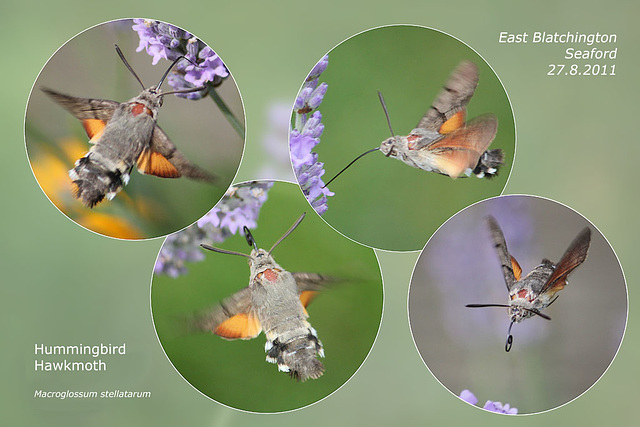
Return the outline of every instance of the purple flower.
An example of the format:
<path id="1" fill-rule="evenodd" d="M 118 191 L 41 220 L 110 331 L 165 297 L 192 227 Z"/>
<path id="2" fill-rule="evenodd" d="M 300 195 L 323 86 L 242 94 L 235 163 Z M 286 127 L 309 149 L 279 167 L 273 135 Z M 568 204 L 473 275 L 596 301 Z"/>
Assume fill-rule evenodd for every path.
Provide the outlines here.
<path id="1" fill-rule="evenodd" d="M 476 405 L 478 401 L 478 400 L 474 394 L 467 389 L 466 389 L 461 392 L 461 393 L 459 397 L 463 400 L 472 405 Z"/>
<path id="2" fill-rule="evenodd" d="M 517 414 L 518 412 L 517 408 L 510 408 L 510 404 L 506 404 L 503 406 L 501 402 L 497 402 L 487 401 L 484 406 L 483 409 L 487 410 L 491 412 L 506 414 Z"/>
<path id="3" fill-rule="evenodd" d="M 511 408 L 509 404 L 504 405 L 500 402 L 494 402 L 488 400 L 485 404 L 483 408 L 484 409 L 491 412 L 506 414 L 517 414 L 518 412 L 517 408 Z M 466 402 L 471 404 L 475 406 L 478 401 L 477 397 L 469 390 L 466 389 L 461 392 L 459 397 Z"/>
<path id="4" fill-rule="evenodd" d="M 325 55 L 314 67 L 309 74 L 309 75 L 306 80 L 310 80 L 318 78 L 326 69 L 328 65 L 328 55 Z"/>
<path id="5" fill-rule="evenodd" d="M 213 209 L 191 226 L 166 238 L 157 259 L 154 269 L 155 274 L 164 274 L 174 277 L 187 273 L 186 262 L 196 262 L 205 259 L 199 244 L 204 243 L 210 244 L 223 242 L 228 237 L 241 231 L 244 226 L 251 229 L 257 227 L 257 220 L 261 206 L 267 199 L 268 190 L 272 187 L 273 182 L 251 182 L 231 188 L 223 198 Z"/>
<path id="6" fill-rule="evenodd" d="M 218 86 L 229 74 L 223 62 L 213 50 L 191 34 L 177 27 L 163 22 L 150 20 L 134 19 L 133 29 L 138 33 L 140 41 L 137 51 L 145 50 L 153 59 L 153 65 L 157 64 L 160 59 L 174 60 L 181 56 L 185 56 L 188 60 L 181 61 L 175 66 L 173 71 L 167 79 L 168 84 L 176 90 L 189 89 L 205 85 L 208 87 L 201 91 L 182 94 L 176 94 L 176 96 L 191 99 L 199 99 L 207 95 L 209 86 Z"/>
<path id="7" fill-rule="evenodd" d="M 220 79 L 227 77 L 229 74 L 224 64 L 217 54 L 208 46 L 204 46 L 198 53 L 197 55 L 200 60 L 197 66 L 190 64 L 186 66 L 185 80 L 195 86 L 200 86 L 210 82 L 222 81 Z"/>
<path id="8" fill-rule="evenodd" d="M 298 182 L 306 198 L 319 215 L 324 214 L 328 208 L 327 203 L 327 197 L 335 195 L 328 188 L 324 187 L 324 183 L 321 178 L 324 173 L 324 164 L 318 161 L 318 154 L 311 151 L 319 142 L 325 126 L 321 123 L 322 115 L 317 109 L 321 104 L 328 87 L 326 83 L 319 84 L 318 78 L 328 65 L 328 56 L 324 56 L 315 66 L 307 78 L 294 103 L 295 125 L 290 134 L 290 156 Z"/>
<path id="9" fill-rule="evenodd" d="M 196 227 L 192 226 L 177 233 L 175 233 L 167 237 L 157 258 L 153 271 L 157 274 L 165 274 L 175 278 L 180 275 L 188 273 L 184 262 L 194 262 L 204 260 L 204 255 L 196 242 L 202 241 L 205 237 L 204 233 Z"/>

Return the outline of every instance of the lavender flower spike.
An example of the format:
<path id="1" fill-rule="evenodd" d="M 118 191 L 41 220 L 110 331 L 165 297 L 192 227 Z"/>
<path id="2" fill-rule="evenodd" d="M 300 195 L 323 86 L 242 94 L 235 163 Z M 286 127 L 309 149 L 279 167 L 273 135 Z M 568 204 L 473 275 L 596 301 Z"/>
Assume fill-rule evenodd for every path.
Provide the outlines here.
<path id="1" fill-rule="evenodd" d="M 188 89 L 200 86 L 207 85 L 207 88 L 201 91 L 175 95 L 190 99 L 199 99 L 207 95 L 210 85 L 214 87 L 220 85 L 229 74 L 223 62 L 213 50 L 191 34 L 175 26 L 159 21 L 135 19 L 132 27 L 138 34 L 140 41 L 137 51 L 144 50 L 153 57 L 153 65 L 157 64 L 160 59 L 174 60 L 181 56 L 185 56 L 190 61 L 181 61 L 174 67 L 174 71 L 168 76 L 167 81 L 175 90 Z"/>
<path id="2" fill-rule="evenodd" d="M 257 225 L 257 219 L 263 203 L 267 200 L 268 190 L 273 186 L 273 182 L 252 182 L 231 188 L 223 198 L 213 209 L 194 224 L 183 230 L 167 237 L 158 256 L 154 269 L 154 274 L 166 274 L 174 278 L 187 273 L 186 263 L 201 261 L 205 258 L 199 244 L 204 243 L 211 244 L 222 242 L 231 235 L 241 232 L 244 226 L 253 230 Z"/>
<path id="3" fill-rule="evenodd" d="M 328 65 L 328 55 L 325 55 L 314 67 L 307 78 L 294 103 L 295 126 L 290 133 L 290 155 L 294 170 L 303 193 L 316 212 L 320 215 L 324 214 L 328 208 L 326 198 L 334 195 L 325 185 L 321 178 L 324 173 L 323 163 L 318 162 L 318 154 L 311 151 L 319 142 L 324 129 L 321 112 L 317 109 L 320 105 L 328 88 L 326 83 L 319 83 L 319 78 Z"/>
<path id="4" fill-rule="evenodd" d="M 482 408 L 486 410 L 492 412 L 504 414 L 509 414 L 511 415 L 519 413 L 517 408 L 511 408 L 509 404 L 504 404 L 504 405 L 500 402 L 494 402 L 488 400 Z M 466 389 L 461 392 L 459 397 L 466 402 L 471 404 L 475 406 L 478 402 L 477 397 L 469 390 Z"/>
<path id="5" fill-rule="evenodd" d="M 193 35 L 175 26 L 159 21 L 135 19 L 132 27 L 138 34 L 140 41 L 137 51 L 145 50 L 149 55 L 153 56 L 153 66 L 162 58 L 173 61 L 181 56 L 187 57 L 188 61 L 179 61 L 167 77 L 167 83 L 175 90 L 183 90 L 204 87 L 201 91 L 175 94 L 176 96 L 193 100 L 197 100 L 209 95 L 241 138 L 245 138 L 244 124 L 235 117 L 233 113 L 215 89 L 229 76 L 228 70 L 218 55 L 209 47 Z"/>

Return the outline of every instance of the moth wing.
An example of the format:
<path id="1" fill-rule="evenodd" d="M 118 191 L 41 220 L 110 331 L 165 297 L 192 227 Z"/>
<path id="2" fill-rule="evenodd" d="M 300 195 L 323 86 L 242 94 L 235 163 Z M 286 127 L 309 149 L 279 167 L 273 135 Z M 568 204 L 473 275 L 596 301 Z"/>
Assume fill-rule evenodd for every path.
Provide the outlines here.
<path id="1" fill-rule="evenodd" d="M 514 272 L 515 280 L 518 281 L 521 279 L 522 269 L 518 262 L 517 261 L 512 255 L 511 257 L 511 261 L 513 272 Z"/>
<path id="2" fill-rule="evenodd" d="M 253 312 L 251 305 L 251 292 L 249 288 L 245 287 L 231 296 L 223 300 L 217 305 L 207 312 L 197 317 L 194 323 L 195 329 L 200 330 L 209 331 L 226 339 L 250 339 L 259 335 L 262 330 L 261 324 Z"/>
<path id="3" fill-rule="evenodd" d="M 517 280 L 514 271 L 514 266 L 512 262 L 516 260 L 509 255 L 505 238 L 501 229 L 494 217 L 488 215 L 487 221 L 493 242 L 500 261 L 503 274 L 507 288 L 509 292 Z M 521 272 L 521 270 L 516 261 L 515 264 Z"/>
<path id="4" fill-rule="evenodd" d="M 317 291 L 324 290 L 329 283 L 336 282 L 335 278 L 328 276 L 314 273 L 300 272 L 293 272 L 292 274 L 296 282 L 299 292 L 308 291 Z"/>
<path id="5" fill-rule="evenodd" d="M 81 120 L 98 120 L 106 122 L 110 120 L 115 110 L 121 103 L 109 100 L 85 98 L 76 97 L 60 93 L 47 88 L 42 88 L 42 91 L 50 97 L 57 103 L 77 118 Z"/>
<path id="6" fill-rule="evenodd" d="M 336 279 L 328 276 L 313 273 L 299 272 L 293 272 L 292 274 L 296 282 L 298 288 L 300 300 L 304 308 L 317 296 L 320 291 L 324 290 L 329 283 L 337 281 Z"/>
<path id="7" fill-rule="evenodd" d="M 497 117 L 491 114 L 484 114 L 470 121 L 464 126 L 429 144 L 427 148 L 431 150 L 438 148 L 467 149 L 478 153 L 478 156 L 486 151 L 497 134 L 497 128 L 498 126 Z"/>
<path id="8" fill-rule="evenodd" d="M 495 137 L 497 130 L 497 120 L 495 116 L 491 115 L 478 117 L 478 118 L 470 122 L 465 126 L 447 135 L 442 138 L 432 142 L 422 149 L 427 150 L 435 155 L 434 161 L 439 170 L 453 178 L 457 178 L 469 169 L 473 170 L 477 166 L 479 158 L 487 149 Z"/>
<path id="9" fill-rule="evenodd" d="M 95 144 L 99 140 L 103 133 L 107 123 L 106 121 L 98 119 L 85 119 L 81 121 L 85 130 L 90 139 L 89 142 Z"/>
<path id="10" fill-rule="evenodd" d="M 42 88 L 42 91 L 50 97 L 57 103 L 77 118 L 81 120 L 84 128 L 90 139 L 90 142 L 95 144 L 102 134 L 107 123 L 111 118 L 115 109 L 121 104 L 115 101 L 75 97 L 57 92 L 47 88 Z"/>
<path id="11" fill-rule="evenodd" d="M 462 61 L 451 74 L 447 82 L 416 127 L 430 130 L 442 133 L 448 133 L 462 126 L 466 115 L 466 106 L 473 95 L 478 83 L 478 71 L 477 67 L 473 62 L 467 61 Z"/>
<path id="12" fill-rule="evenodd" d="M 540 293 L 550 292 L 554 293 L 564 288 L 567 283 L 567 277 L 572 271 L 584 262 L 587 256 L 590 245 L 591 233 L 590 228 L 585 227 L 571 243 L 556 266 L 552 274 L 542 288 Z"/>
<path id="13" fill-rule="evenodd" d="M 176 169 L 174 165 L 161 154 L 157 152 L 153 151 L 149 148 L 145 148 L 139 157 L 138 156 L 137 165 L 138 169 L 141 173 L 153 175 L 164 178 L 177 178 L 181 177 L 181 173 Z"/>
<path id="14" fill-rule="evenodd" d="M 260 323 L 255 314 L 250 312 L 248 313 L 240 313 L 228 319 L 219 325 L 213 332 L 217 335 L 228 340 L 239 339 L 251 339 L 259 335 L 262 330 Z"/>
<path id="15" fill-rule="evenodd" d="M 220 179 L 190 162 L 176 147 L 169 138 L 159 126 L 155 125 L 152 137 L 150 149 L 153 153 L 160 155 L 166 159 L 180 175 L 177 176 L 184 176 L 193 179 L 216 184 Z"/>

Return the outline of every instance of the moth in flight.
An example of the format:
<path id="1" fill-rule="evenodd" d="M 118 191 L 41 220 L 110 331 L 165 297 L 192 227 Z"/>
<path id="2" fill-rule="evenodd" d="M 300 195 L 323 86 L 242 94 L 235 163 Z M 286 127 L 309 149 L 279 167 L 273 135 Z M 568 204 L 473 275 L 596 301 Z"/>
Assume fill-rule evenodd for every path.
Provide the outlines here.
<path id="1" fill-rule="evenodd" d="M 515 258 L 509 254 L 504 236 L 497 222 L 493 217 L 489 216 L 487 219 L 493 242 L 496 249 L 509 295 L 509 304 L 467 304 L 466 307 L 476 308 L 487 307 L 507 307 L 511 322 L 509 328 L 505 351 L 510 351 L 513 340 L 511 329 L 514 323 L 518 323 L 535 315 L 551 321 L 550 317 L 541 312 L 554 302 L 558 297 L 557 293 L 568 284 L 568 276 L 571 272 L 585 261 L 590 246 L 591 232 L 589 227 L 585 227 L 570 244 L 558 263 L 554 263 L 546 258 L 525 277 L 521 277 L 522 270 Z"/>
<path id="2" fill-rule="evenodd" d="M 288 272 L 276 262 L 270 253 L 300 224 L 304 217 L 304 212 L 284 235 L 267 251 L 258 247 L 250 231 L 244 226 L 245 237 L 248 243 L 253 249 L 249 255 L 217 248 L 202 243 L 202 248 L 221 253 L 247 257 L 250 267 L 249 285 L 222 301 L 211 310 L 197 317 L 193 325 L 195 329 L 209 331 L 227 340 L 256 338 L 263 330 L 267 340 L 265 347 L 267 361 L 277 364 L 279 371 L 288 372 L 291 377 L 301 381 L 320 378 L 324 371 L 324 366 L 316 356 L 324 357 L 324 349 L 316 331 L 307 320 L 308 314 L 305 307 L 318 292 L 323 289 L 325 284 L 334 279 L 315 273 Z"/>
<path id="3" fill-rule="evenodd" d="M 165 92 L 161 92 L 160 87 L 170 71 L 183 57 L 178 57 L 164 74 L 157 85 L 146 88 L 127 61 L 117 45 L 116 52 L 129 70 L 144 89 L 139 95 L 123 103 L 110 100 L 83 98 L 68 95 L 46 88 L 41 89 L 51 98 L 81 121 L 90 139 L 92 146 L 85 156 L 76 161 L 74 168 L 69 171 L 69 175 L 74 185 L 74 196 L 82 201 L 87 207 L 92 208 L 104 199 L 111 200 L 129 182 L 131 169 L 135 164 L 141 173 L 166 178 L 177 178 L 182 176 L 210 183 L 216 183 L 217 178 L 192 163 L 179 151 L 160 127 L 156 124 L 159 110 L 162 105 L 164 95 L 199 91 L 205 88 L 201 87 Z"/>
<path id="4" fill-rule="evenodd" d="M 388 113 L 382 94 L 378 92 L 379 98 L 384 110 L 392 136 L 381 143 L 381 145 L 358 156 L 324 185 L 328 185 L 356 161 L 365 155 L 380 150 L 385 156 L 395 158 L 412 167 L 456 178 L 473 174 L 480 178 L 495 176 L 504 160 L 504 155 L 501 149 L 487 150 L 497 134 L 498 121 L 494 114 L 485 114 L 466 122 L 466 107 L 474 93 L 479 79 L 477 66 L 469 61 L 462 61 L 450 76 L 448 81 L 435 100 L 414 129 L 407 136 L 396 136 L 392 130 Z"/>

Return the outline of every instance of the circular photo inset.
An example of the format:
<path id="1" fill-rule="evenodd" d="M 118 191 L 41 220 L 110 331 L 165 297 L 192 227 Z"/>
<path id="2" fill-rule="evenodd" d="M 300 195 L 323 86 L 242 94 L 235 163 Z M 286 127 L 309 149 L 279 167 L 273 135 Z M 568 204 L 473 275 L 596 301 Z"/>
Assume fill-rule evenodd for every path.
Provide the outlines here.
<path id="1" fill-rule="evenodd" d="M 255 181 L 234 186 L 213 210 L 191 227 L 167 237 L 156 262 L 151 293 L 153 319 L 161 345 L 175 368 L 194 388 L 219 403 L 241 410 L 263 413 L 283 412 L 307 406 L 333 393 L 353 375 L 365 360 L 376 338 L 382 316 L 383 294 L 381 274 L 374 251 L 342 237 L 311 212 L 295 184 L 269 181 Z"/>
<path id="2" fill-rule="evenodd" d="M 456 38 L 436 30 L 417 26 L 398 25 L 378 28 L 361 33 L 339 44 L 318 62 L 304 82 L 294 106 L 290 136 L 290 155 L 299 185 L 313 208 L 333 227 L 346 236 L 371 247 L 396 251 L 420 250 L 431 235 L 444 221 L 460 209 L 480 200 L 500 194 L 506 184 L 515 153 L 515 134 L 513 114 L 505 89 L 489 65 L 470 47 Z"/>
<path id="3" fill-rule="evenodd" d="M 90 28 L 68 41 L 51 57 L 38 76 L 28 102 L 25 127 L 25 138 L 28 157 L 37 182 L 54 205 L 77 224 L 105 236 L 127 239 L 141 239 L 162 236 L 186 227 L 210 210 L 225 193 L 238 169 L 244 146 L 244 112 L 239 91 L 225 64 L 212 48 L 185 30 L 165 22 L 140 19 L 125 19 L 109 22 Z"/>
<path id="4" fill-rule="evenodd" d="M 408 303 L 410 326 L 416 346 L 426 366 L 447 389 L 464 400 L 493 412 L 512 414 L 530 414 L 554 409 L 575 399 L 595 384 L 612 362 L 621 344 L 626 324 L 628 303 L 625 279 L 617 257 L 605 238 L 589 221 L 574 211 L 554 201 L 532 196 L 515 195 L 493 198 L 480 202 L 458 213 L 444 224 L 427 243 L 416 264 L 410 287 Z"/>

